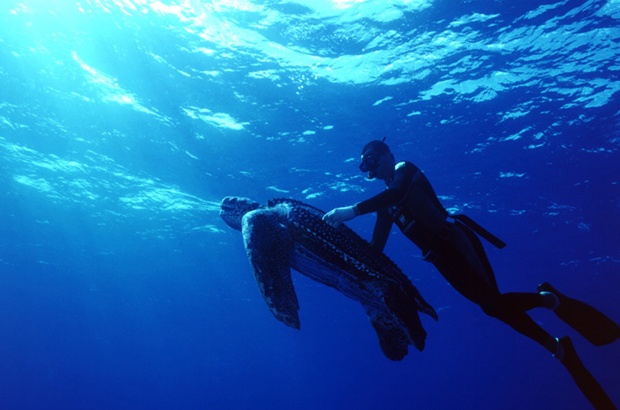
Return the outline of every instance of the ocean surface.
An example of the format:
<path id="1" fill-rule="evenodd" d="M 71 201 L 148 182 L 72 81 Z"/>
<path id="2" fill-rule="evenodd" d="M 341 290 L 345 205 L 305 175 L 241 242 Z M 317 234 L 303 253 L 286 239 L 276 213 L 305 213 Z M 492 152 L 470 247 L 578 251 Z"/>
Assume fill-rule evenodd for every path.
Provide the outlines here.
<path id="1" fill-rule="evenodd" d="M 385 137 L 398 160 L 411 160 L 425 172 L 447 209 L 468 214 L 509 244 L 501 251 L 487 245 L 501 291 L 533 291 L 544 279 L 620 321 L 620 0 L 513 1 L 381 0 L 200 1 L 102 0 L 3 0 L 0 5 L 0 397 L 1 409 L 529 409 L 590 409 L 564 368 L 542 348 L 486 314 L 451 288 L 410 242 L 394 229 L 386 250 L 439 313 L 439 322 L 421 317 L 428 334 L 425 351 L 411 350 L 402 362 L 386 360 L 362 307 L 338 293 L 295 272 L 293 276 L 300 304 L 301 331 L 287 327 L 272 316 L 258 291 L 239 233 L 227 227 L 218 216 L 220 199 L 231 194 L 263 201 L 277 197 L 293 197 L 325 210 L 356 203 L 383 190 L 381 182 L 367 180 L 357 169 L 361 149 L 367 141 Z M 579 355 L 616 403 L 620 405 L 620 342 L 596 348 L 545 309 L 531 315 L 555 336 L 571 335 Z M 374 216 L 361 216 L 347 224 L 367 239 L 371 237 Z"/>

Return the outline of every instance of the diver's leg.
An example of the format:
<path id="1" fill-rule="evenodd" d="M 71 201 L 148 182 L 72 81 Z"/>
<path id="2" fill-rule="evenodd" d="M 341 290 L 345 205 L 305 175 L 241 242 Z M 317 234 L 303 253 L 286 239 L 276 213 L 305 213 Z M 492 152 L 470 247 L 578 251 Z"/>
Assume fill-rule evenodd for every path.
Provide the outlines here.
<path id="1" fill-rule="evenodd" d="M 558 351 L 558 341 L 540 326 L 523 310 L 516 309 L 511 303 L 511 298 L 505 298 L 506 295 L 499 295 L 493 299 L 489 298 L 480 304 L 485 313 L 505 323 L 521 334 L 535 341 L 544 347 L 550 352 L 555 355 Z"/>
<path id="2" fill-rule="evenodd" d="M 444 259 L 449 262 L 438 261 L 434 263 L 442 274 L 458 292 L 481 307 L 485 313 L 502 321 L 510 326 L 518 332 L 532 339 L 544 347 L 554 355 L 557 349 L 557 341 L 534 321 L 526 312 L 527 308 L 541 306 L 544 302 L 541 296 L 536 294 L 519 297 L 511 294 L 501 295 L 484 281 L 477 273 L 473 272 L 471 267 L 463 264 L 456 273 L 452 265 L 458 257 L 457 256 Z M 515 301 L 519 304 L 519 309 L 511 304 Z"/>
<path id="3" fill-rule="evenodd" d="M 473 239 L 467 230 L 454 227 L 451 232 L 449 239 L 437 252 L 438 257 L 433 262 L 439 271 L 458 292 L 481 307 L 489 315 L 497 318 L 507 324 L 520 333 L 532 339 L 554 354 L 557 349 L 557 341 L 528 316 L 526 311 L 535 307 L 545 306 L 546 301 L 544 297 L 538 293 L 510 293 L 501 295 L 496 285 L 487 279 L 493 272 L 487 272 L 490 266 L 478 239 Z"/>
<path id="4" fill-rule="evenodd" d="M 523 335 L 537 342 L 558 358 L 571 375 L 578 387 L 596 409 L 614 409 L 615 407 L 603 389 L 585 367 L 579 358 L 568 338 L 555 339 L 532 319 L 526 312 L 530 309 L 536 307 L 549 306 L 551 302 L 545 295 L 535 294 L 509 294 L 501 295 L 496 287 L 492 286 L 479 271 L 484 265 L 479 258 L 475 258 L 476 253 L 470 241 L 452 238 L 454 242 L 443 247 L 440 253 L 433 263 L 454 288 L 465 297 L 481 306 L 486 313 L 504 322 Z"/>
<path id="5" fill-rule="evenodd" d="M 542 307 L 550 309 L 557 303 L 553 294 L 546 293 L 520 292 L 509 292 L 501 295 L 501 298 L 505 300 L 505 303 L 513 307 L 514 309 L 525 312 L 535 308 L 542 308 Z"/>
<path id="6" fill-rule="evenodd" d="M 593 406 L 596 410 L 615 409 L 614 405 L 602 387 L 581 361 L 568 337 L 556 339 L 539 326 L 525 311 L 518 311 L 510 303 L 510 298 L 504 298 L 501 294 L 493 303 L 484 307 L 485 312 L 507 324 L 520 333 L 534 340 L 543 346 L 557 358 L 568 371 L 579 389 Z"/>

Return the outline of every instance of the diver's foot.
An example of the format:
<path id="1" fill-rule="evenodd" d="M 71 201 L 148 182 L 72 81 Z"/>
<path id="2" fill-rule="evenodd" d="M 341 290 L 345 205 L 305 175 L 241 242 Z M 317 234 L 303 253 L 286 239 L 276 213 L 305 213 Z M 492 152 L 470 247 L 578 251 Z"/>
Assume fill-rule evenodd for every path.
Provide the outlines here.
<path id="1" fill-rule="evenodd" d="M 547 282 L 542 282 L 537 288 L 540 295 L 542 296 L 544 305 L 553 310 L 559 319 L 563 321 L 579 333 L 591 343 L 596 346 L 600 346 L 608 344 L 620 338 L 620 326 L 604 314 L 593 307 L 581 301 L 568 297 L 557 290 Z"/>
<path id="2" fill-rule="evenodd" d="M 575 352 L 574 348 L 571 341 L 568 337 L 564 337 L 562 338 L 555 338 L 557 345 L 555 353 L 553 353 L 553 357 L 557 359 L 562 362 L 566 358 L 566 354 L 567 350 L 564 346 L 563 343 L 568 345 L 569 343 L 572 350 L 573 351 L 568 353 L 572 353 Z"/>
<path id="3" fill-rule="evenodd" d="M 544 282 L 538 285 L 537 289 L 539 293 L 544 299 L 544 303 L 547 308 L 553 311 L 556 311 L 560 305 L 560 300 L 555 289 L 547 282 Z"/>
<path id="4" fill-rule="evenodd" d="M 583 364 L 578 356 L 571 340 L 569 337 L 562 337 L 558 339 L 558 351 L 553 356 L 559 359 L 562 364 L 569 372 L 575 383 L 595 409 L 600 410 L 616 410 L 615 406 L 603 388 Z"/>
<path id="5" fill-rule="evenodd" d="M 572 341 L 569 336 L 565 336 L 560 338 L 554 338 L 557 342 L 557 346 L 556 351 L 553 355 L 553 357 L 566 364 L 567 363 L 573 362 L 576 360 L 581 361 L 578 357 Z"/>

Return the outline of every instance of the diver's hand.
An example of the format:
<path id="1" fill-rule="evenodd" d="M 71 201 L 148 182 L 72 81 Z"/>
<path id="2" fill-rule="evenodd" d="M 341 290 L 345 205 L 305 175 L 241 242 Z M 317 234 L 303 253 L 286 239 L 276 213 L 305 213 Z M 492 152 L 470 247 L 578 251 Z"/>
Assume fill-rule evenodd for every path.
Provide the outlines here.
<path id="1" fill-rule="evenodd" d="M 357 216 L 356 208 L 354 204 L 353 206 L 351 206 L 336 208 L 326 213 L 322 218 L 326 223 L 334 227 L 336 227 L 343 222 L 353 219 Z"/>

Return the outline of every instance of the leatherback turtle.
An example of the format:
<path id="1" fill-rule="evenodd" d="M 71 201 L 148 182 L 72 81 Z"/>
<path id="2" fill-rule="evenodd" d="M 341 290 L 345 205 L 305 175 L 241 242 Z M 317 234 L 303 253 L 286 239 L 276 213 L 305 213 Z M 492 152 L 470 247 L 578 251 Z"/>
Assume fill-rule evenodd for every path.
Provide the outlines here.
<path id="1" fill-rule="evenodd" d="M 380 347 L 387 358 L 400 361 L 408 353 L 408 345 L 413 344 L 420 352 L 424 347 L 426 335 L 417 312 L 423 312 L 437 320 L 437 313 L 422 297 L 417 289 L 391 259 L 371 248 L 368 242 L 344 225 L 334 228 L 321 220 L 324 211 L 293 199 L 272 199 L 264 206 L 248 198 L 236 197 L 226 197 L 221 201 L 220 216 L 228 226 L 242 232 L 244 245 L 262 296 L 274 316 L 288 326 L 299 329 L 300 323 L 298 314 L 299 306 L 291 275 L 291 268 L 319 282 L 336 289 L 346 296 L 360 302 L 365 309 L 379 340 Z"/>

